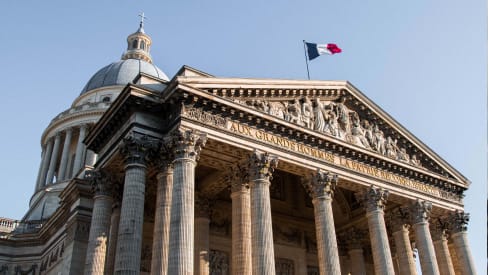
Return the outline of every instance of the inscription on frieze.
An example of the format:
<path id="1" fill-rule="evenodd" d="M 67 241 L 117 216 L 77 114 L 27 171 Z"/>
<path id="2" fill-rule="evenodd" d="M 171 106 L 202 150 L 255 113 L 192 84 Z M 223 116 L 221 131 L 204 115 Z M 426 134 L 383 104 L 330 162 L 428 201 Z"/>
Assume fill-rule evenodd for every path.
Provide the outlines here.
<path id="1" fill-rule="evenodd" d="M 335 165 L 349 169 L 359 173 L 397 184 L 401 186 L 419 191 L 438 197 L 451 200 L 460 201 L 460 198 L 454 194 L 440 190 L 439 188 L 432 186 L 377 168 L 373 166 L 332 154 L 332 153 L 304 144 L 296 142 L 287 138 L 280 136 L 234 121 L 194 108 L 185 108 L 184 116 L 206 124 L 214 126 L 242 136 L 250 138 L 257 141 L 262 142 L 296 153 Z"/>

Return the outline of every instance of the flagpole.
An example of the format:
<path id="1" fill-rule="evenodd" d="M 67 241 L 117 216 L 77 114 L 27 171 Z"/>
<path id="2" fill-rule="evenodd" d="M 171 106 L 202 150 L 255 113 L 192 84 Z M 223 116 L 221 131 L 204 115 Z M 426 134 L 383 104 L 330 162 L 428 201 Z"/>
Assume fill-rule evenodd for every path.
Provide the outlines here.
<path id="1" fill-rule="evenodd" d="M 304 40 L 303 39 L 304 51 L 306 63 L 307 72 L 308 80 L 310 80 L 309 68 L 308 63 L 308 58 L 306 48 L 306 41 Z"/>

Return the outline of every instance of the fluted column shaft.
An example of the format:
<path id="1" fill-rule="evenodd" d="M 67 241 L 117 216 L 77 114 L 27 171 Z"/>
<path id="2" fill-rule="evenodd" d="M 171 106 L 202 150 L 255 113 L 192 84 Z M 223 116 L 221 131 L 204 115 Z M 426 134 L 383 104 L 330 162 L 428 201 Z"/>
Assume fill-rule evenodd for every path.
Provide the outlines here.
<path id="1" fill-rule="evenodd" d="M 430 233 L 428 220 L 432 206 L 430 202 L 418 200 L 411 206 L 411 213 L 413 221 L 413 226 L 415 234 L 416 243 L 419 255 L 421 268 L 423 275 L 440 275 L 436 257 L 431 235 Z"/>
<path id="2" fill-rule="evenodd" d="M 74 163 L 73 166 L 72 174 L 71 176 L 73 177 L 78 173 L 82 166 L 83 157 L 85 149 L 85 145 L 84 145 L 83 141 L 86 135 L 87 125 L 81 125 L 79 130 L 79 134 L 77 144 L 76 150 Z"/>
<path id="3" fill-rule="evenodd" d="M 120 220 L 120 215 L 121 211 L 120 206 L 120 202 L 115 201 L 112 207 L 112 214 L 110 220 L 110 225 L 111 223 L 110 229 L 106 260 L 105 265 L 105 270 L 104 275 L 110 275 L 114 274 L 114 269 L 116 253 L 118 233 L 118 229 Z"/>
<path id="4" fill-rule="evenodd" d="M 49 184 L 53 183 L 53 180 L 55 172 L 57 167 L 57 163 L 59 151 L 60 143 L 60 137 L 61 139 L 60 133 L 56 133 L 55 139 L 52 153 L 50 161 L 49 168 L 46 179 L 46 184 Z"/>
<path id="5" fill-rule="evenodd" d="M 351 267 L 351 274 L 354 275 L 366 275 L 366 267 L 363 253 L 363 249 L 359 248 L 353 248 L 348 251 L 349 257 L 350 257 Z"/>
<path id="6" fill-rule="evenodd" d="M 60 163 L 58 176 L 58 180 L 61 181 L 66 179 L 66 171 L 68 163 L 68 160 L 71 142 L 72 136 L 72 129 L 68 128 L 70 129 L 66 129 L 65 134 L 65 136 L 61 160 Z"/>
<path id="7" fill-rule="evenodd" d="M 43 158 L 43 159 L 41 167 L 41 171 L 39 181 L 39 188 L 41 188 L 46 185 L 47 169 L 48 171 L 50 160 L 52 155 L 53 143 L 54 142 L 52 138 L 48 141 L 47 147 Z"/>
<path id="8" fill-rule="evenodd" d="M 399 269 L 400 275 L 415 275 L 417 274 L 414 257 L 409 237 L 409 225 L 401 225 L 392 234 L 394 238 L 397 256 L 398 256 L 399 265 Z"/>
<path id="9" fill-rule="evenodd" d="M 85 275 L 96 275 L 103 274 L 105 268 L 106 250 L 110 227 L 111 212 L 113 201 L 109 183 L 107 178 L 106 178 L 98 172 L 92 172 L 88 177 L 92 182 L 92 186 L 95 192 L 92 215 L 87 250 L 87 254 L 85 262 Z"/>
<path id="10" fill-rule="evenodd" d="M 252 257 L 251 228 L 250 194 L 248 187 L 244 184 L 237 182 L 232 182 L 232 189 L 231 197 L 232 201 L 232 274 L 252 275 Z"/>
<path id="11" fill-rule="evenodd" d="M 308 188 L 312 198 L 312 202 L 314 206 L 314 213 L 316 232 L 317 245 L 319 268 L 321 274 L 325 274 L 340 275 L 340 261 L 336 236 L 334 222 L 332 206 L 332 200 L 335 187 L 337 181 L 337 177 L 323 171 L 319 170 L 316 174 L 312 175 L 312 181 Z"/>
<path id="12" fill-rule="evenodd" d="M 168 274 L 175 275 L 180 275 L 193 274 L 194 254 L 194 196 L 195 180 L 194 175 L 196 162 L 198 155 L 206 140 L 205 138 L 197 135 L 191 131 L 178 130 L 174 133 L 175 151 L 173 182 L 170 229 L 169 255 L 168 266 Z"/>
<path id="13" fill-rule="evenodd" d="M 477 274 L 472 256 L 471 251 L 469 247 L 467 235 L 467 225 L 469 221 L 469 214 L 461 211 L 457 211 L 457 212 L 451 215 L 451 230 L 452 234 L 451 236 L 454 246 L 455 252 L 458 258 L 459 264 L 463 275 L 470 275 Z"/>
<path id="14" fill-rule="evenodd" d="M 394 275 L 394 268 L 384 218 L 384 209 L 388 196 L 388 191 L 372 186 L 362 199 L 366 207 L 366 217 L 367 217 L 373 255 L 375 274 Z"/>
<path id="15" fill-rule="evenodd" d="M 473 274 L 477 274 L 475 268 L 474 262 L 472 256 L 471 251 L 468 244 L 467 233 L 465 232 L 460 232 L 454 233 L 451 237 L 453 241 L 455 251 L 460 263 L 460 267 L 463 273 L 469 275 Z"/>
<path id="16" fill-rule="evenodd" d="M 208 199 L 197 194 L 195 204 L 195 234 L 194 271 L 194 275 L 208 275 L 210 272 L 209 256 L 210 252 L 209 241 L 210 227 L 209 229 L 210 221 L 210 208 L 209 204 Z"/>
<path id="17" fill-rule="evenodd" d="M 146 158 L 154 145 L 147 137 L 138 138 L 130 137 L 124 140 L 123 146 L 121 152 L 125 157 L 125 176 L 120 220 L 118 232 L 117 246 L 115 264 L 115 274 L 140 274 L 140 262 L 142 242 L 142 235 L 144 211 L 145 188 L 146 180 Z"/>
<path id="18" fill-rule="evenodd" d="M 433 230 L 433 243 L 435 251 L 440 274 L 445 275 L 455 275 L 454 268 L 449 250 L 447 236 L 444 230 Z"/>
<path id="19" fill-rule="evenodd" d="M 249 162 L 250 186 L 251 212 L 252 260 L 253 274 L 268 275 L 275 275 L 275 265 L 271 210 L 269 186 L 272 173 L 277 164 L 277 159 L 270 156 L 266 153 L 262 153 L 255 151 L 252 155 Z"/>
<path id="20" fill-rule="evenodd" d="M 151 268 L 151 275 L 167 275 L 168 261 L 169 235 L 171 211 L 171 204 L 173 181 L 173 166 L 169 163 L 162 163 L 162 172 L 158 174 L 158 180 L 154 227 L 153 242 Z"/>

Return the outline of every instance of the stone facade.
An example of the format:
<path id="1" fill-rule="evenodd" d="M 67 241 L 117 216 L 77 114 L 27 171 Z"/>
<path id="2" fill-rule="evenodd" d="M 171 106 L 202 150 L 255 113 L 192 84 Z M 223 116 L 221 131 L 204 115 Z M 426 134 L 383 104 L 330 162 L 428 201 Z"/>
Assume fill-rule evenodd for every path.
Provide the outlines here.
<path id="1" fill-rule="evenodd" d="M 463 212 L 462 197 L 468 186 L 468 181 L 348 82 L 223 78 L 215 77 L 188 67 L 183 67 L 172 80 L 161 79 L 143 73 L 121 91 L 117 100 L 87 121 L 78 120 L 74 128 L 51 124 L 43 138 L 43 153 L 31 209 L 24 221 L 0 220 L 0 274 L 308 274 L 416 274 L 415 261 L 419 259 L 423 274 L 476 274 L 466 238 L 469 216 Z M 133 58 L 138 52 L 133 48 L 151 41 L 147 34 L 130 35 L 130 52 L 124 57 Z M 48 215 L 39 214 L 42 205 L 52 205 Z M 141 55 L 141 60 L 151 61 L 149 56 Z M 414 258 L 414 247 L 419 253 Z"/>

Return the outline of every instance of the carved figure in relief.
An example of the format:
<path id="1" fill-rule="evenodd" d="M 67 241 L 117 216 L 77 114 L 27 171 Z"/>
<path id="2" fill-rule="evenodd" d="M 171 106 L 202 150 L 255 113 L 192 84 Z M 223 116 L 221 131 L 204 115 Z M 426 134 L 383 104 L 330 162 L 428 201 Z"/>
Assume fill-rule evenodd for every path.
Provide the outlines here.
<path id="1" fill-rule="evenodd" d="M 319 132 L 324 132 L 326 128 L 326 123 L 325 112 L 323 104 L 318 97 L 315 100 L 314 117 L 314 130 L 315 130 Z"/>
<path id="2" fill-rule="evenodd" d="M 415 154 L 413 155 L 412 156 L 410 160 L 410 164 L 415 165 L 413 166 L 421 167 L 421 163 L 419 159 L 418 160 Z"/>
<path id="3" fill-rule="evenodd" d="M 386 140 L 385 148 L 386 150 L 386 156 L 391 158 L 396 159 L 398 155 L 397 151 L 397 147 L 396 144 L 390 136 L 388 136 Z"/>
<path id="4" fill-rule="evenodd" d="M 370 147 L 374 149 L 376 146 L 376 140 L 373 134 L 373 125 L 368 122 L 370 121 L 366 120 L 363 120 L 363 123 L 364 135 L 368 142 L 370 146 Z"/>
<path id="5" fill-rule="evenodd" d="M 351 112 L 351 125 L 352 123 L 351 133 L 353 137 L 354 141 L 354 143 L 358 145 L 366 148 L 370 148 L 370 145 L 365 136 L 365 132 L 362 128 L 360 119 L 357 113 L 355 112 Z"/>
<path id="6" fill-rule="evenodd" d="M 407 153 L 405 148 L 401 148 L 398 153 L 398 159 L 402 161 L 407 162 L 407 163 L 410 162 L 410 158 L 408 154 Z"/>
<path id="7" fill-rule="evenodd" d="M 304 126 L 301 120 L 302 113 L 301 112 L 301 105 L 298 98 L 294 99 L 294 100 L 292 104 L 288 104 L 286 107 L 285 119 L 290 122 L 293 123 Z"/>
<path id="8" fill-rule="evenodd" d="M 338 123 L 336 114 L 333 111 L 329 110 L 327 115 L 328 119 L 327 122 L 326 129 L 325 131 L 330 134 L 337 137 L 339 136 L 339 125 Z"/>
<path id="9" fill-rule="evenodd" d="M 284 119 L 284 107 L 282 103 L 278 102 L 270 102 L 268 103 L 269 107 L 269 114 L 275 116 L 279 118 Z"/>
<path id="10" fill-rule="evenodd" d="M 302 106 L 302 111 L 301 109 L 302 117 L 302 121 L 305 125 L 308 128 L 312 129 L 313 127 L 313 108 L 312 103 L 308 97 L 305 97 Z"/>
<path id="11" fill-rule="evenodd" d="M 379 129 L 378 125 L 375 125 L 373 129 L 373 133 L 375 137 L 376 141 L 376 146 L 377 147 L 373 148 L 381 154 L 385 155 L 386 153 L 385 144 L 385 140 L 384 136 L 383 131 Z"/>
<path id="12" fill-rule="evenodd" d="M 350 133 L 350 120 L 349 115 L 350 111 L 348 107 L 345 105 L 345 101 L 346 101 L 345 97 L 342 97 L 338 103 L 333 103 L 333 104 L 335 108 L 338 119 L 339 126 L 342 132 L 341 136 L 344 137 L 346 133 Z"/>

